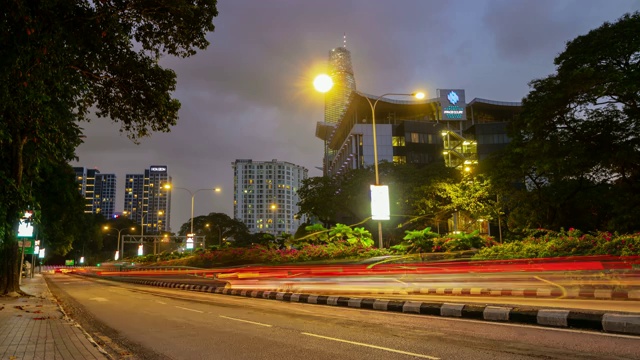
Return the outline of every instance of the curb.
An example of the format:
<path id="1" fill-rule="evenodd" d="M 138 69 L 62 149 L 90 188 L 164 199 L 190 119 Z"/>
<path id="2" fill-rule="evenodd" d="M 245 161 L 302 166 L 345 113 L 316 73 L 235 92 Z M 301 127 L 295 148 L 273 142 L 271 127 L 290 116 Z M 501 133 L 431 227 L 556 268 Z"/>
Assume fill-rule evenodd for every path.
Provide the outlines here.
<path id="1" fill-rule="evenodd" d="M 368 298 L 318 295 L 288 292 L 232 289 L 212 286 L 120 278 L 108 278 L 112 280 L 161 287 L 228 295 L 303 303 L 396 312 L 500 322 L 509 322 L 552 327 L 592 330 L 621 334 L 640 335 L 640 314 L 594 311 L 580 311 L 522 306 L 498 306 L 434 302 L 405 301 L 401 300 L 384 300 Z"/>
<path id="2" fill-rule="evenodd" d="M 366 294 L 392 295 L 454 295 L 492 297 L 508 296 L 523 297 L 551 298 L 582 299 L 599 299 L 622 300 L 640 300 L 640 290 L 587 289 L 582 288 L 568 289 L 564 292 L 559 289 L 540 288 L 534 289 L 502 289 L 480 288 L 410 288 L 401 290 L 377 289 L 366 290 Z M 293 292 L 297 292 L 304 291 L 293 287 L 287 287 L 285 288 L 278 288 L 270 291 Z M 343 293 L 352 295 L 358 290 L 350 290 Z M 334 293 L 340 293 L 340 290 L 335 290 Z"/>

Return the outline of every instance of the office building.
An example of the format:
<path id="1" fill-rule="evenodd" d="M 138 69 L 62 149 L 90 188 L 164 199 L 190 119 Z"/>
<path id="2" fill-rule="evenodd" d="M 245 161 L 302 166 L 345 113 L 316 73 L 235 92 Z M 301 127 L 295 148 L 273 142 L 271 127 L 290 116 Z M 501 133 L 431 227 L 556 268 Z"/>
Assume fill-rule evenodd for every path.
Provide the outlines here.
<path id="1" fill-rule="evenodd" d="M 234 174 L 234 217 L 246 224 L 251 233 L 257 233 L 262 232 L 276 235 L 284 233 L 294 234 L 305 219 L 296 219 L 295 215 L 299 210 L 298 204 L 299 200 L 297 192 L 301 185 L 303 180 L 308 177 L 308 169 L 291 163 L 276 160 L 268 161 L 254 161 L 250 159 L 240 159 L 232 163 Z"/>
<path id="2" fill-rule="evenodd" d="M 509 141 L 506 132 L 506 123 L 515 118 L 521 111 L 521 103 L 489 100 L 476 98 L 467 103 L 464 89 L 438 89 L 435 98 L 415 100 L 407 96 L 381 98 L 356 90 L 354 80 L 353 87 L 341 86 L 328 92 L 325 101 L 325 120 L 316 124 L 316 137 L 325 142 L 323 172 L 327 176 L 337 175 L 349 170 L 367 167 L 374 165 L 373 133 L 371 104 L 378 101 L 375 110 L 377 154 L 379 162 L 426 164 L 443 160 L 447 166 L 469 171 L 483 158 L 506 145 Z M 330 56 L 329 67 L 336 70 L 329 73 L 336 84 L 344 83 L 346 79 L 354 79 L 350 56 L 346 49 L 342 50 L 334 57 Z"/>
<path id="3" fill-rule="evenodd" d="M 171 205 L 171 191 L 164 188 L 163 185 L 171 183 L 171 178 L 168 174 L 168 168 L 164 165 L 154 165 L 144 170 L 144 174 L 126 174 L 125 182 L 124 207 L 123 215 L 127 216 L 137 223 L 143 226 L 145 234 L 159 234 L 166 231 L 171 231 L 170 225 Z"/>

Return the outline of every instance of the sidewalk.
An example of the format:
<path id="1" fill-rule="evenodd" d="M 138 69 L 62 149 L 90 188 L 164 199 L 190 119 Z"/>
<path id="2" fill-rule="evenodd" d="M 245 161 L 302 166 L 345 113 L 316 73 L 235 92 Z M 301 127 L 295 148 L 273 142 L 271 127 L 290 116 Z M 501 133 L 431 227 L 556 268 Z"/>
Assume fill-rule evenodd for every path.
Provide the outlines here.
<path id="1" fill-rule="evenodd" d="M 21 289 L 33 297 L 0 297 L 0 360 L 53 359 L 67 360 L 74 359 L 111 359 L 107 354 L 92 340 L 86 332 L 65 315 L 51 294 L 42 275 L 37 273 L 32 279 L 23 278 Z"/>

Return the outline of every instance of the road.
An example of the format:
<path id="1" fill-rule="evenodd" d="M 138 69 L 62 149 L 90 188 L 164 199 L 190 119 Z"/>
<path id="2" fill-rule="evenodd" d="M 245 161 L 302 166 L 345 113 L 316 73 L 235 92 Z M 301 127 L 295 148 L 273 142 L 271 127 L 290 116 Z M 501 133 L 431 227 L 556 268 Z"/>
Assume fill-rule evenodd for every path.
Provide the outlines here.
<path id="1" fill-rule="evenodd" d="M 475 321 L 304 304 L 148 287 L 70 275 L 47 275 L 51 290 L 61 301 L 72 317 L 118 358 L 125 359 L 337 359 L 613 359 L 640 359 L 640 341 L 638 337 Z"/>
<path id="2" fill-rule="evenodd" d="M 640 301 L 636 300 L 573 299 L 554 297 L 544 297 L 492 296 L 452 295 L 399 294 L 339 291 L 334 291 L 338 282 L 343 286 L 350 283 L 348 280 L 342 279 L 335 280 L 317 279 L 318 286 L 309 286 L 307 291 L 303 290 L 299 292 L 327 295 L 366 297 L 373 297 L 377 299 L 444 302 L 455 303 L 469 303 L 489 305 L 522 305 L 538 307 L 548 307 L 569 309 L 603 311 L 610 311 L 636 313 L 640 312 Z M 156 280 L 162 282 L 191 284 L 213 286 L 224 286 L 225 282 L 185 275 L 170 275 L 166 276 L 158 275 L 150 276 L 127 276 L 131 279 L 144 280 Z M 276 290 L 280 285 L 268 279 L 246 285 L 248 282 L 237 284 L 232 288 L 258 290 Z M 508 288 L 511 284 L 503 281 L 502 286 Z"/>

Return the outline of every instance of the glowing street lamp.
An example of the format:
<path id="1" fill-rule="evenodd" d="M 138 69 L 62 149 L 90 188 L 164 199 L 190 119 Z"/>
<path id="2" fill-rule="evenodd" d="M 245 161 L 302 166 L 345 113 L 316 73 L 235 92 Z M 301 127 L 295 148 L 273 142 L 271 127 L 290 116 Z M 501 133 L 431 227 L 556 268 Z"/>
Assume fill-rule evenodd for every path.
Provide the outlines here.
<path id="1" fill-rule="evenodd" d="M 171 189 L 171 188 L 184 190 L 188 192 L 191 196 L 191 224 L 190 233 L 193 237 L 194 235 L 194 202 L 195 194 L 201 191 L 206 191 L 221 192 L 221 188 L 213 188 L 199 189 L 195 191 L 192 191 L 186 188 L 179 187 L 175 187 L 170 184 L 165 184 L 164 187 L 166 189 Z"/>
<path id="2" fill-rule="evenodd" d="M 385 189 L 380 188 L 378 165 L 377 139 L 376 130 L 375 109 L 379 100 L 386 96 L 411 96 L 420 99 L 424 99 L 426 95 L 422 92 L 414 93 L 386 93 L 380 96 L 372 103 L 370 99 L 366 96 L 365 97 L 370 106 L 372 114 L 372 121 L 374 161 L 375 185 L 371 187 L 372 195 L 372 219 L 388 220 L 385 214 L 389 213 L 388 187 L 384 186 Z M 321 74 L 316 77 L 314 81 L 314 86 L 318 92 L 326 93 L 332 88 L 333 84 L 331 77 L 325 74 Z M 382 224 L 379 220 L 378 225 L 379 248 L 383 248 Z M 382 198 L 386 195 L 386 200 Z M 386 205 L 386 209 L 382 208 Z"/>
<path id="3" fill-rule="evenodd" d="M 107 225 L 106 225 L 102 228 L 105 230 L 116 230 L 118 233 L 117 246 L 117 250 L 113 260 L 116 260 L 116 262 L 119 258 L 121 253 L 120 251 L 121 249 L 120 244 L 121 232 L 128 229 L 132 231 L 136 230 L 135 229 L 134 227 L 117 229 L 115 228 L 111 228 Z M 123 253 L 124 244 L 122 244 L 122 251 Z"/>

